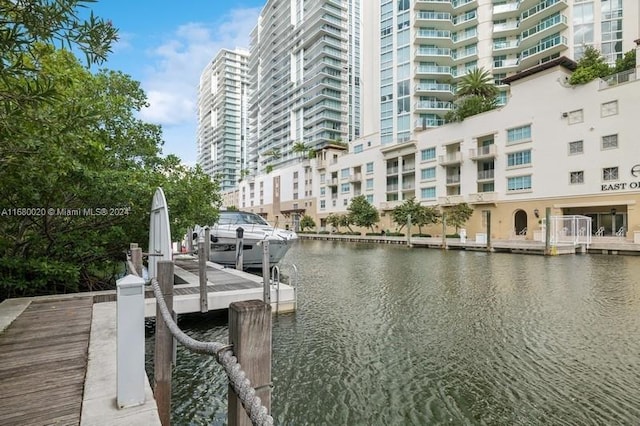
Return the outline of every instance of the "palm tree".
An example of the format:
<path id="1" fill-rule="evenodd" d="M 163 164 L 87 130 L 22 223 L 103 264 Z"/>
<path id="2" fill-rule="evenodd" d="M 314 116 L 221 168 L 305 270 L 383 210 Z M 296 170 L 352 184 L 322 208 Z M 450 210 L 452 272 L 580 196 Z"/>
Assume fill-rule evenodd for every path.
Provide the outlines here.
<path id="1" fill-rule="evenodd" d="M 292 148 L 292 151 L 296 153 L 300 153 L 301 155 L 302 156 L 309 151 L 310 151 L 310 148 L 303 142 L 297 141 L 299 142 L 295 142 Z"/>
<path id="2" fill-rule="evenodd" d="M 487 99 L 493 99 L 498 95 L 499 91 L 493 82 L 493 76 L 489 71 L 477 68 L 468 72 L 459 82 L 456 93 L 457 97 L 474 96 L 478 96 Z"/>
<path id="3" fill-rule="evenodd" d="M 264 155 L 268 157 L 271 157 L 271 159 L 276 160 L 280 158 L 281 156 L 280 150 L 277 148 L 273 148 L 269 150 L 265 152 L 264 151 Z"/>

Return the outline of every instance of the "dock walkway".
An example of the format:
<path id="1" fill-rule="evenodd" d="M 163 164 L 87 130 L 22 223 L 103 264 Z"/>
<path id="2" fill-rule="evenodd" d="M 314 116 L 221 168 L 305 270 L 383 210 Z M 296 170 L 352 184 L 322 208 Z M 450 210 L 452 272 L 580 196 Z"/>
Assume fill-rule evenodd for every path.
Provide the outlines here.
<path id="1" fill-rule="evenodd" d="M 91 296 L 80 296 L 75 298 L 34 300 L 23 311 L 0 336 L 0 425 L 23 425 L 27 424 L 58 425 L 79 424 L 82 404 L 89 346 L 93 300 Z"/>
<path id="2" fill-rule="evenodd" d="M 146 403 L 141 406 L 120 410 L 116 409 L 116 291 L 100 292 L 30 298 L 10 299 L 0 303 L 0 425 L 75 425 L 86 426 L 143 424 L 148 425 L 159 425 L 158 412 L 148 379 L 145 384 Z M 226 309 L 231 302 L 263 298 L 263 278 L 208 262 L 206 272 L 209 310 Z M 197 260 L 185 258 L 175 260 L 174 310 L 178 313 L 200 312 L 198 265 Z M 280 283 L 279 293 L 275 286 L 271 286 L 273 313 L 295 310 L 295 288 Z M 155 316 L 155 300 L 152 290 L 145 290 L 145 315 Z"/>

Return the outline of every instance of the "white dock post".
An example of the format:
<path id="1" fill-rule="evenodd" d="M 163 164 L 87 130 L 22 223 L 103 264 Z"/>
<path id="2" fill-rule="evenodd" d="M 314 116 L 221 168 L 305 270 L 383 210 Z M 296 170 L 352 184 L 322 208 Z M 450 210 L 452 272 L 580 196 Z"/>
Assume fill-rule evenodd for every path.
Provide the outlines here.
<path id="1" fill-rule="evenodd" d="M 144 317 L 144 279 L 133 275 L 128 275 L 117 281 L 117 404 L 118 408 L 123 408 L 141 405 L 145 403 L 145 348 Z"/>

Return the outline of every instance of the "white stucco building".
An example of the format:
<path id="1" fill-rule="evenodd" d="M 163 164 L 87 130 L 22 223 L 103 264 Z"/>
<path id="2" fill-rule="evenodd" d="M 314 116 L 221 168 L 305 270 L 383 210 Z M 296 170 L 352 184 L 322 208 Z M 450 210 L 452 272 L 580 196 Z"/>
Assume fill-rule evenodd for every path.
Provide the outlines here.
<path id="1" fill-rule="evenodd" d="M 467 225 L 468 233 L 481 232 L 485 227 L 483 211 L 492 212 L 492 238 L 532 238 L 546 209 L 550 208 L 553 215 L 585 215 L 592 218 L 592 234 L 632 236 L 632 231 L 640 231 L 640 145 L 636 143 L 638 125 L 635 121 L 640 100 L 640 85 L 638 69 L 625 74 L 572 87 L 566 81 L 576 63 L 562 57 L 545 63 L 505 80 L 510 86 L 510 96 L 506 105 L 496 110 L 468 118 L 463 121 L 415 133 L 415 137 L 403 143 L 382 144 L 378 132 L 352 142 L 349 152 L 329 146 L 318 151 L 318 157 L 311 160 L 303 159 L 292 165 L 242 183 L 239 190 L 228 193 L 225 204 L 260 213 L 270 221 L 289 222 L 293 227 L 301 214 L 311 215 L 320 227 L 331 212 L 345 212 L 352 197 L 362 194 L 383 214 L 379 227 L 394 229 L 387 212 L 413 196 L 424 205 L 447 206 L 465 202 L 474 208 L 474 214 Z M 442 231 L 436 227 L 431 232 L 436 234 Z"/>
<path id="2" fill-rule="evenodd" d="M 380 88 L 377 96 L 367 94 L 367 102 L 379 102 L 379 130 L 382 144 L 402 143 L 412 139 L 425 128 L 437 127 L 443 124 L 445 114 L 452 109 L 457 84 L 470 70 L 481 68 L 489 72 L 500 90 L 500 103 L 505 104 L 509 89 L 504 79 L 513 74 L 541 63 L 563 56 L 576 60 L 580 58 L 586 46 L 596 47 L 610 64 L 635 47 L 633 42 L 640 34 L 640 3 L 636 0 L 525 0 L 521 1 L 461 0 L 379 0 L 379 30 L 373 35 L 379 38 L 378 59 Z"/>

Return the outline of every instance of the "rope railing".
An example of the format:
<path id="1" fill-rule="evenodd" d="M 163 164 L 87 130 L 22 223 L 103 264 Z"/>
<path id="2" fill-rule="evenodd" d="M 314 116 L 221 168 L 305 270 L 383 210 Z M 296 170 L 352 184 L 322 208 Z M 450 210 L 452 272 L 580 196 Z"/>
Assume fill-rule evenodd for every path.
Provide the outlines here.
<path id="1" fill-rule="evenodd" d="M 164 321 L 173 336 L 184 346 L 189 350 L 196 353 L 203 354 L 214 355 L 218 363 L 222 365 L 229 379 L 230 384 L 240 400 L 247 414 L 254 425 L 273 425 L 273 419 L 268 413 L 267 408 L 263 406 L 260 398 L 256 396 L 255 391 L 245 374 L 233 353 L 231 346 L 217 342 L 203 342 L 192 338 L 183 332 L 175 322 L 162 296 L 161 290 L 157 280 L 154 278 L 151 283 L 157 303 Z"/>

